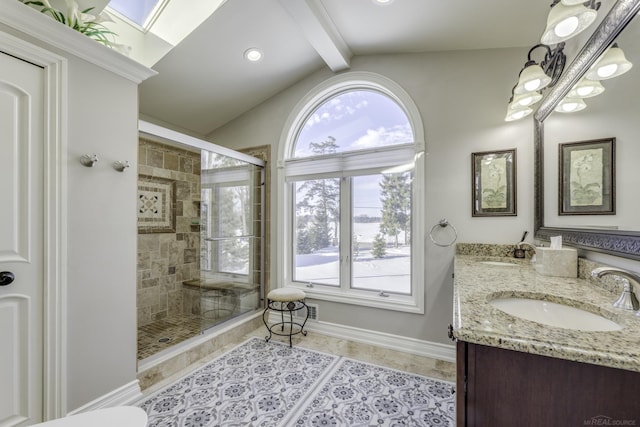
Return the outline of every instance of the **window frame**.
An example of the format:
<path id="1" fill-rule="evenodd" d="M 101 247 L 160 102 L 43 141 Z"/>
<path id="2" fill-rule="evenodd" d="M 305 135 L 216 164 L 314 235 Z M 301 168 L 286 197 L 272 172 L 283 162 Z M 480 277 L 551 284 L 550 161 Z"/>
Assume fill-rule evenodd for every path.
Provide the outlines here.
<path id="1" fill-rule="evenodd" d="M 211 215 L 207 215 L 204 219 L 202 210 L 200 222 L 206 221 L 204 227 L 206 231 L 203 235 L 201 232 L 201 239 L 205 240 L 207 247 L 208 260 L 206 266 L 201 264 L 201 271 L 206 271 L 225 277 L 233 278 L 242 277 L 248 277 L 252 269 L 251 264 L 248 265 L 247 273 L 240 273 L 221 269 L 221 263 L 222 253 L 221 242 L 228 240 L 239 238 L 248 238 L 248 236 L 220 235 L 221 221 L 221 210 L 223 207 L 201 201 L 201 210 L 204 205 L 208 211 L 216 208 L 215 214 L 217 219 L 215 225 Z M 220 192 L 224 190 L 236 187 L 250 187 L 249 178 L 252 172 L 247 172 L 243 166 L 231 166 L 226 169 L 218 169 L 217 171 L 223 178 L 213 179 L 207 176 L 209 173 L 204 173 L 205 177 L 204 181 L 201 185 L 201 191 L 211 192 L 210 200 L 220 200 L 221 196 Z M 249 204 L 252 217 L 255 202 L 249 192 L 249 200 L 246 202 Z M 251 247 L 252 243 L 250 239 L 248 252 L 251 252 Z M 249 224 L 250 229 L 255 225 Z"/>
<path id="2" fill-rule="evenodd" d="M 159 0 L 153 8 L 145 20 L 144 24 L 139 24 L 130 17 L 114 8 L 109 6 L 109 2 L 105 7 L 107 12 L 114 15 L 137 30 L 145 34 L 149 32 L 151 28 L 169 2 L 169 0 Z"/>
<path id="3" fill-rule="evenodd" d="M 213 242 L 216 246 L 215 250 L 216 254 L 213 260 L 215 265 L 214 273 L 217 274 L 228 277 L 247 277 L 250 270 L 249 262 L 251 249 L 251 242 L 249 242 L 249 246 L 247 249 L 247 273 L 240 273 L 235 271 L 225 270 L 222 265 L 223 261 L 222 260 L 224 251 L 223 246 L 223 242 L 235 239 L 249 239 L 247 235 L 236 236 L 223 234 L 216 238 L 218 240 Z M 243 186 L 240 184 L 246 184 L 247 187 L 246 181 L 237 181 L 235 182 L 227 182 L 215 184 L 215 199 L 220 200 L 222 191 Z M 218 219 L 216 226 L 211 228 L 217 229 L 216 234 L 221 234 L 220 232 L 222 225 L 221 213 L 223 206 L 219 205 L 216 214 Z M 249 201 L 250 205 L 253 202 Z"/>
<path id="4" fill-rule="evenodd" d="M 425 305 L 424 279 L 425 275 L 423 259 L 425 252 L 424 215 L 425 211 L 424 192 L 425 161 L 423 155 L 425 150 L 424 133 L 419 112 L 414 102 L 404 90 L 394 82 L 380 75 L 366 72 L 349 72 L 334 77 L 315 87 L 296 105 L 284 126 L 280 144 L 278 167 L 278 237 L 282 239 L 280 246 L 283 256 L 279 259 L 276 271 L 279 283 L 304 290 L 308 298 L 406 312 L 423 314 Z M 386 168 L 406 162 L 407 156 L 415 161 L 412 201 L 411 291 L 410 295 L 390 293 L 380 294 L 374 291 L 350 288 L 351 284 L 340 283 L 339 287 L 318 285 L 309 286 L 305 283 L 293 281 L 293 259 L 294 251 L 292 240 L 295 235 L 293 228 L 295 210 L 293 193 L 294 181 L 332 177 L 342 178 L 380 173 Z M 353 90 L 372 90 L 387 96 L 401 107 L 408 118 L 414 137 L 413 144 L 402 144 L 356 151 L 347 151 L 327 156 L 294 159 L 295 145 L 301 128 L 307 119 L 322 103 L 335 96 Z M 340 274 L 351 273 L 350 245 L 347 249 L 341 239 L 340 252 Z M 341 208 L 341 226 L 347 218 L 351 228 L 352 212 L 344 212 Z M 337 172 L 335 162 L 348 165 L 342 172 Z M 341 198 L 349 197 L 348 207 L 352 204 L 350 191 L 341 194 Z M 326 172 L 325 166 L 333 163 L 334 172 Z M 371 168 L 371 159 L 377 159 L 378 163 Z M 345 186 L 341 178 L 341 189 Z M 349 260 L 344 259 L 348 252 Z"/>

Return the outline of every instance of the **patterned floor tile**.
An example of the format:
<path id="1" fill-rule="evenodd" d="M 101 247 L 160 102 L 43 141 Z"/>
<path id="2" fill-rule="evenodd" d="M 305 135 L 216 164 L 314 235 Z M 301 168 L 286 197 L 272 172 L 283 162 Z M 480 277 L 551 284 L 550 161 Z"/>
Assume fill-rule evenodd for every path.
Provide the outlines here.
<path id="1" fill-rule="evenodd" d="M 455 423 L 455 398 L 452 392 L 455 384 L 348 359 L 342 359 L 334 371 L 312 398 L 304 403 L 295 424 L 297 426 L 446 426 L 454 427 Z"/>
<path id="2" fill-rule="evenodd" d="M 264 339 L 253 338 L 229 352 L 222 355 L 198 370 L 156 393 L 139 404 L 149 415 L 149 427 L 172 426 L 198 427 L 213 426 L 277 426 L 293 413 L 295 408 L 319 382 L 323 375 L 336 362 L 337 357 L 319 352 L 293 347 L 274 342 L 266 343 Z"/>

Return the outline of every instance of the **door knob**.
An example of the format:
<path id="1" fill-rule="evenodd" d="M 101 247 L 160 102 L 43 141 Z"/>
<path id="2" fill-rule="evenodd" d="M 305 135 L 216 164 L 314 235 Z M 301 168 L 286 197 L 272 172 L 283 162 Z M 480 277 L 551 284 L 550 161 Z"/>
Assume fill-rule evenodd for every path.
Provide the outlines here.
<path id="1" fill-rule="evenodd" d="M 10 284 L 14 281 L 15 277 L 15 276 L 12 272 L 6 271 L 2 271 L 4 272 L 0 272 L 0 286 L 6 286 Z"/>

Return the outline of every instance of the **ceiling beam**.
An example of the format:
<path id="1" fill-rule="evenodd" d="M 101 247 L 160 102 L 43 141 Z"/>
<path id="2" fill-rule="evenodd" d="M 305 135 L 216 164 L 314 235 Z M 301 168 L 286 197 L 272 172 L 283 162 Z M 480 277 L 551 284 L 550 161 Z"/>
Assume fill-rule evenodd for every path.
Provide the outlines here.
<path id="1" fill-rule="evenodd" d="M 310 43 L 322 58 L 330 69 L 335 72 L 345 70 L 350 68 L 350 60 L 353 54 L 337 29 L 320 0 L 279 0 L 281 4 L 300 28 L 302 32 Z"/>

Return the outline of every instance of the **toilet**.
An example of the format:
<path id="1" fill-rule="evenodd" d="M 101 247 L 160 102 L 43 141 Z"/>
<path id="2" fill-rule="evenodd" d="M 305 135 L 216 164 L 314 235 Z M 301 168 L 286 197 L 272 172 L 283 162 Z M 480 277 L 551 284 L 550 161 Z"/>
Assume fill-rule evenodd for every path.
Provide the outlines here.
<path id="1" fill-rule="evenodd" d="M 34 425 L 34 426 L 51 427 L 125 427 L 145 427 L 147 424 L 147 416 L 145 411 L 140 408 L 131 406 L 120 406 L 118 407 L 107 408 L 81 413 Z"/>

